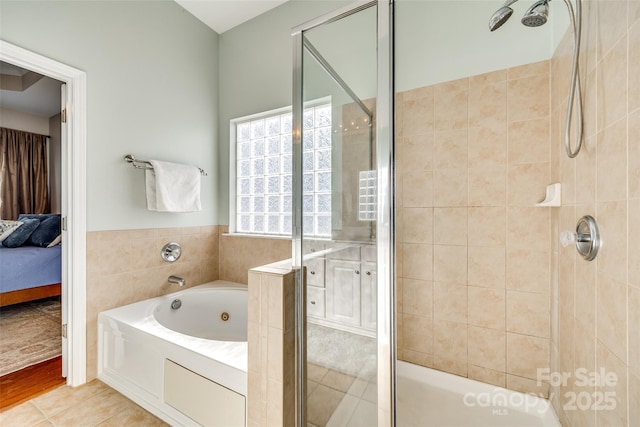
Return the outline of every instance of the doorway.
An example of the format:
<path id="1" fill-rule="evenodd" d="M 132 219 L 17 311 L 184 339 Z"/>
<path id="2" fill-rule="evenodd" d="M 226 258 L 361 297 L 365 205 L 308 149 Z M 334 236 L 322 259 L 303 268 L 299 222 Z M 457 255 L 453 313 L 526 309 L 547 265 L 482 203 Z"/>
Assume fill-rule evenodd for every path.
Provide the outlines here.
<path id="1" fill-rule="evenodd" d="M 61 218 L 62 238 L 65 243 L 62 249 L 62 323 L 61 327 L 62 343 L 62 371 L 68 385 L 77 386 L 86 383 L 86 139 L 86 73 L 28 50 L 0 40 L 0 61 L 35 72 L 64 83 L 65 87 L 61 94 L 64 114 L 66 120 L 61 132 Z"/>
<path id="2" fill-rule="evenodd" d="M 62 374 L 62 324 L 61 291 L 62 249 L 60 220 L 61 192 L 61 96 L 62 82 L 5 62 L 0 62 L 2 81 L 0 132 L 2 136 L 3 176 L 1 214 L 4 228 L 8 227 L 9 233 L 3 233 L 0 255 L 0 336 L 1 346 L 0 369 L 1 407 L 6 407 L 35 392 L 61 384 L 65 380 Z"/>

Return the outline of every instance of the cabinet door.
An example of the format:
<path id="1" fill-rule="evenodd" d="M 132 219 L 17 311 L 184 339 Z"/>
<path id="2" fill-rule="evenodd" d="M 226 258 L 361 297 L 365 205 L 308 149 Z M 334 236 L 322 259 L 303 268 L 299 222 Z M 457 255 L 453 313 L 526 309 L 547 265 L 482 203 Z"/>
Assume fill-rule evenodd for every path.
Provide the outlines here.
<path id="1" fill-rule="evenodd" d="M 369 262 L 362 263 L 361 280 L 361 326 L 369 330 L 376 330 L 377 312 L 377 283 L 376 264 Z"/>
<path id="2" fill-rule="evenodd" d="M 311 286 L 307 286 L 307 315 L 311 317 L 320 318 L 325 318 L 325 289 L 320 288 Z"/>
<path id="3" fill-rule="evenodd" d="M 306 267 L 307 281 L 307 285 L 321 287 L 325 286 L 325 263 L 324 259 L 320 258 L 314 258 L 305 261 Z"/>
<path id="4" fill-rule="evenodd" d="M 327 274 L 325 275 L 326 297 L 326 318 L 342 324 L 360 326 L 361 305 L 360 296 L 360 263 L 355 261 L 327 260 Z"/>

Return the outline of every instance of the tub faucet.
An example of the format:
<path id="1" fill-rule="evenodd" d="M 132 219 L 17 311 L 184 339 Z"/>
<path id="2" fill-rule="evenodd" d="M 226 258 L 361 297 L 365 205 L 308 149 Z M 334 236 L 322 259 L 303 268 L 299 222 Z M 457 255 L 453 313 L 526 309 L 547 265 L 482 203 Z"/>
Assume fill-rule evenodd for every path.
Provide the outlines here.
<path id="1" fill-rule="evenodd" d="M 177 284 L 181 287 L 185 284 L 185 280 L 184 278 L 173 275 L 170 275 L 168 279 L 168 282 L 173 284 Z"/>

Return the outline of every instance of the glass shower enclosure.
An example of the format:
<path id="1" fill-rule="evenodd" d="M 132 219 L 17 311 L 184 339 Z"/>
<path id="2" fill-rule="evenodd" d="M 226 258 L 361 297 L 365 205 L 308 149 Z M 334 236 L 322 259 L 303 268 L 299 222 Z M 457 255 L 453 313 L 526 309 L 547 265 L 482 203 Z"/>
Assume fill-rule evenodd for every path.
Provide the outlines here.
<path id="1" fill-rule="evenodd" d="M 371 1 L 356 4 L 306 23 L 294 30 L 294 98 L 293 102 L 294 190 L 293 264 L 298 267 L 297 284 L 297 425 L 369 425 L 394 426 L 394 350 L 395 332 L 393 279 L 394 275 L 392 113 L 391 20 L 393 1 Z"/>

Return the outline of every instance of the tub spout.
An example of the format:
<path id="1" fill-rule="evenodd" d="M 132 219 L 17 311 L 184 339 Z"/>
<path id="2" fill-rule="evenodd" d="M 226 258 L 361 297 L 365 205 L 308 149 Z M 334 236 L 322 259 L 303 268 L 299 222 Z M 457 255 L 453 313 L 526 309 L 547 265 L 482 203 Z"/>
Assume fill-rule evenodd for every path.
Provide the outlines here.
<path id="1" fill-rule="evenodd" d="M 182 287 L 185 283 L 185 279 L 184 278 L 172 275 L 168 277 L 168 282 L 173 284 L 177 284 Z"/>

